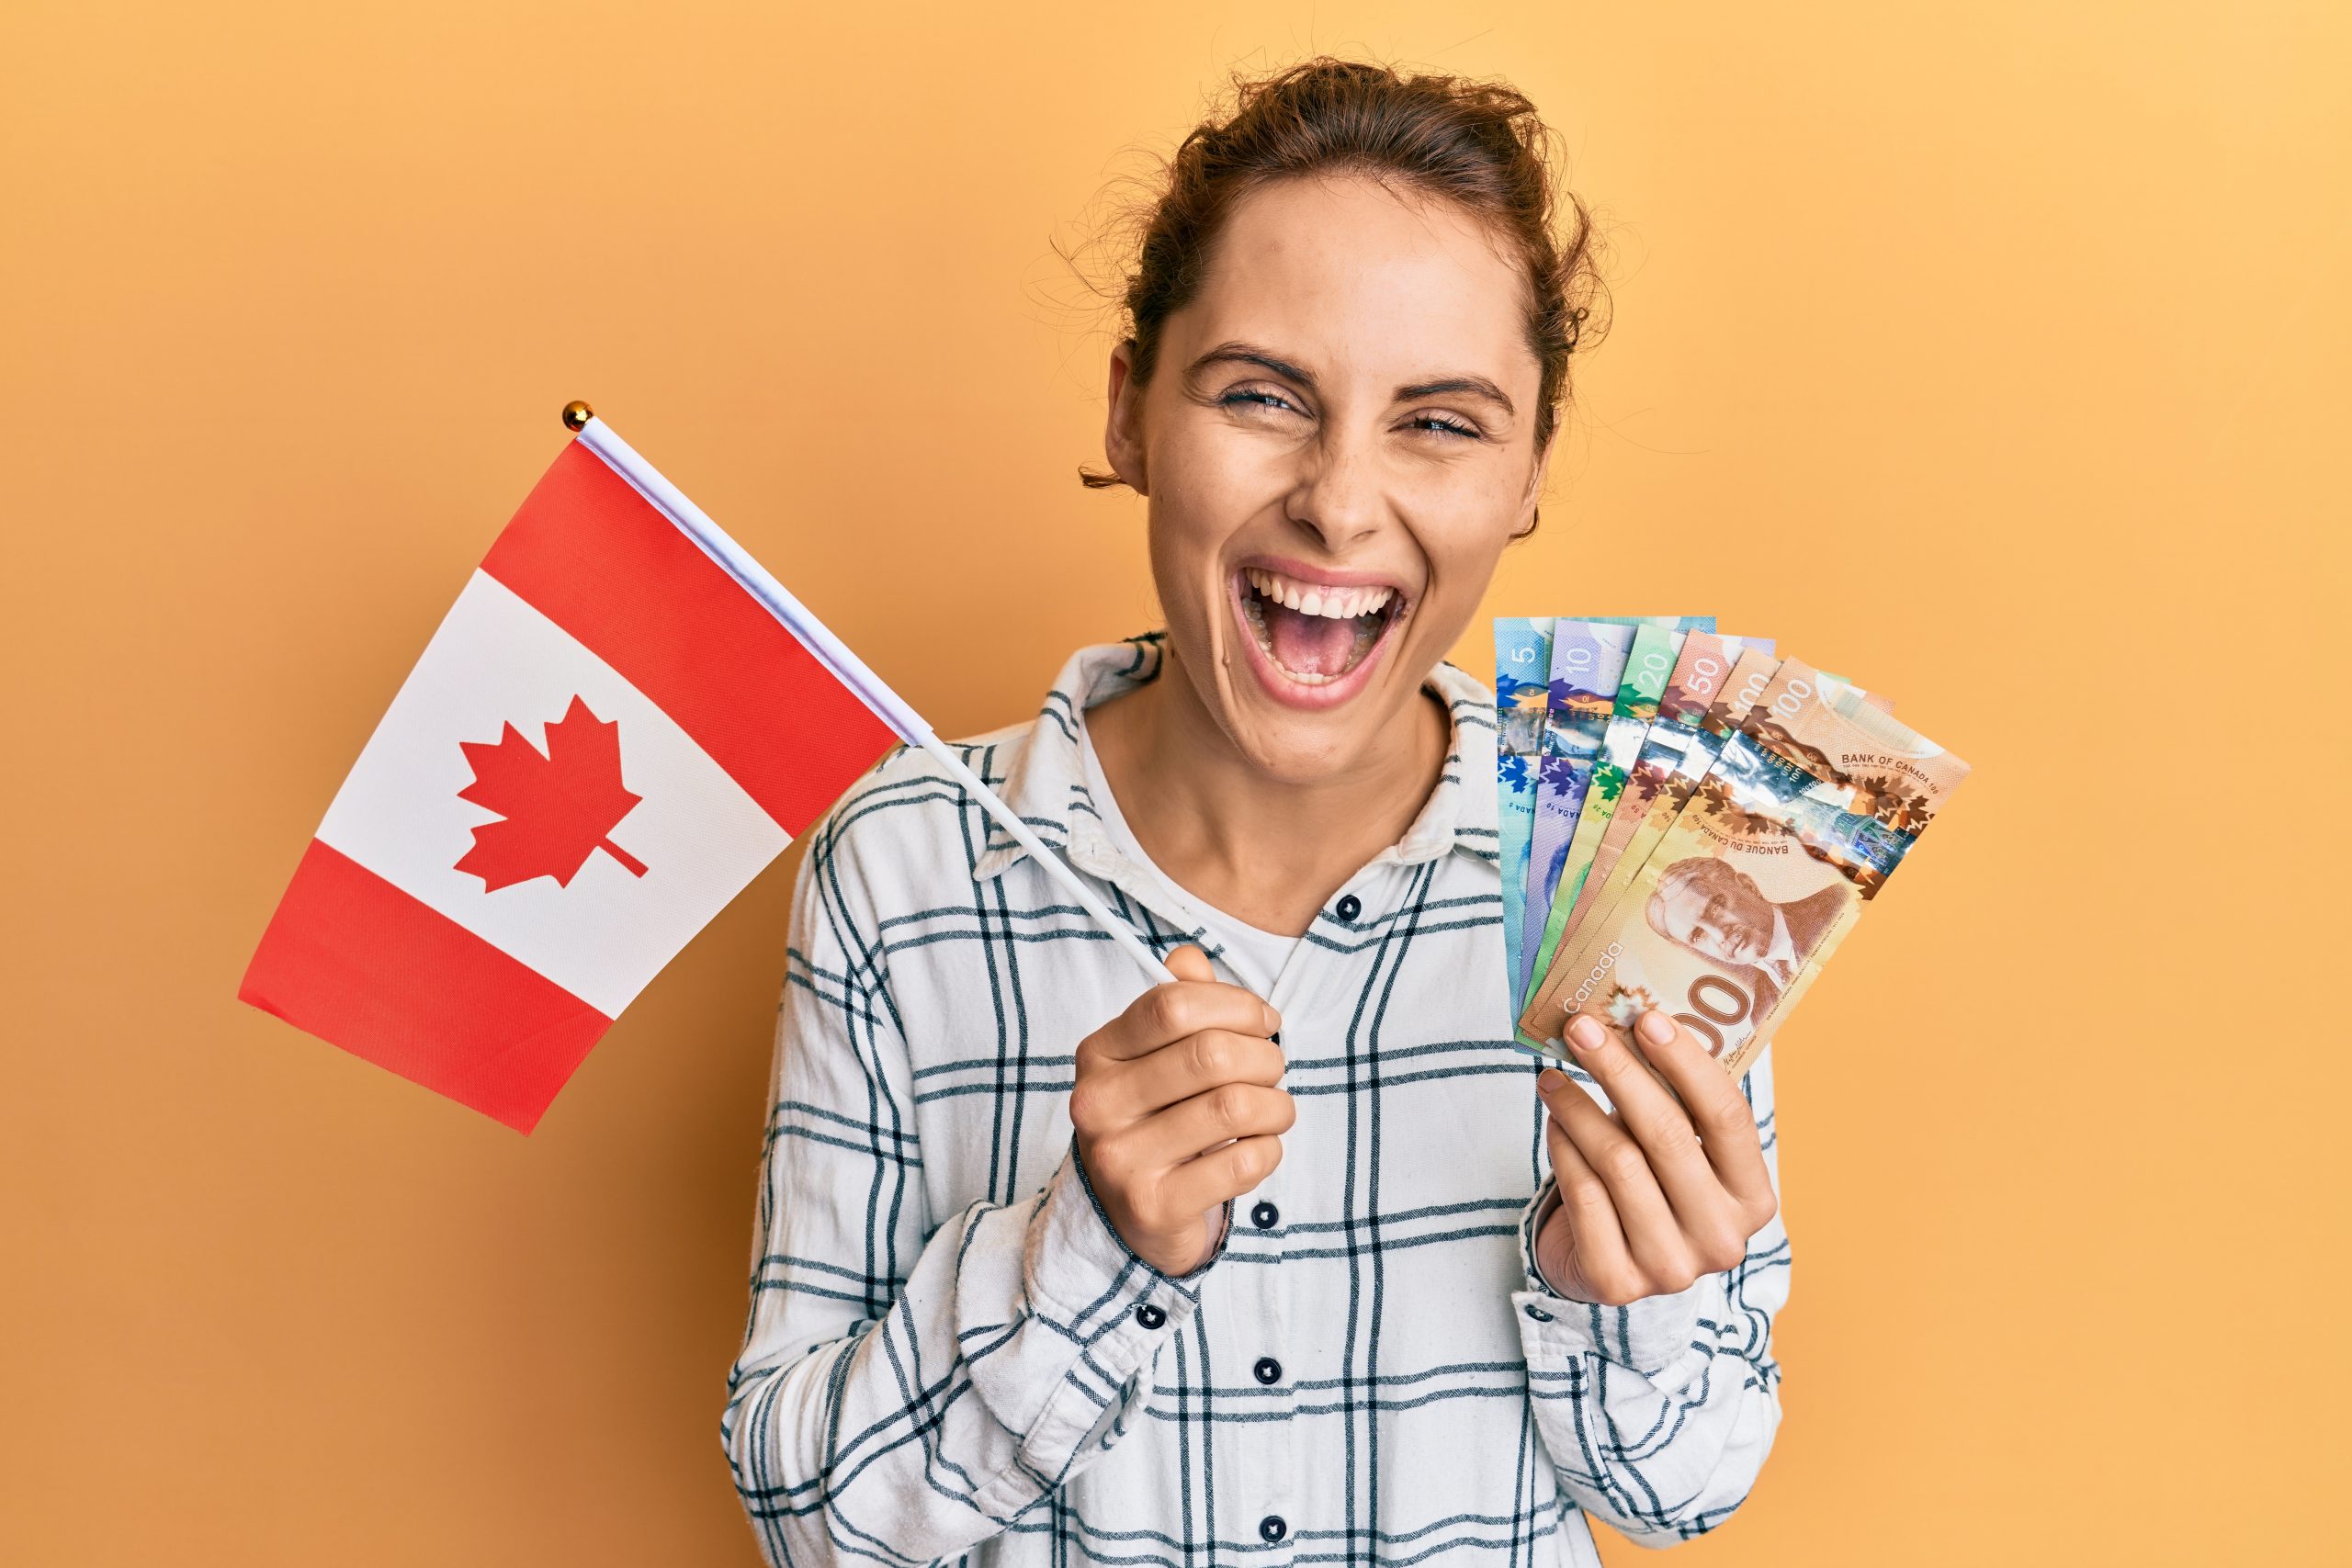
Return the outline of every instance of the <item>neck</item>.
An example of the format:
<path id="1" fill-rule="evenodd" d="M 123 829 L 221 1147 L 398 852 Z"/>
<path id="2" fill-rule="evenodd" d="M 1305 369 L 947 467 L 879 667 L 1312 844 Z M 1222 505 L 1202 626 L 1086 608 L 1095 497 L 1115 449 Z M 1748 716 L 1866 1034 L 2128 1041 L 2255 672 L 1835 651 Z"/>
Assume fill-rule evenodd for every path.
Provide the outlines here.
<path id="1" fill-rule="evenodd" d="M 1087 710 L 1086 724 L 1123 817 L 1151 860 L 1184 890 L 1239 919 L 1270 931 L 1301 935 L 1328 899 L 1364 863 L 1402 837 L 1434 789 L 1450 746 L 1451 722 L 1444 706 L 1423 687 L 1399 721 L 1385 728 L 1366 751 L 1327 779 L 1298 784 L 1272 777 L 1244 754 L 1200 700 L 1171 644 L 1165 644 L 1158 678 L 1136 691 Z"/>

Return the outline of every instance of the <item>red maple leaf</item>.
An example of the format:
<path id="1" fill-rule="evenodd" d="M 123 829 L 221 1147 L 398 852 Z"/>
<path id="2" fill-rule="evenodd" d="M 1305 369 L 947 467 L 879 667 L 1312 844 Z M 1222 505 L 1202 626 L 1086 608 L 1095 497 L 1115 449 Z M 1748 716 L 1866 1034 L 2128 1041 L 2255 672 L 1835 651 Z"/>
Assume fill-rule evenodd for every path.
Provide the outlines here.
<path id="1" fill-rule="evenodd" d="M 486 892 L 546 874 L 566 886 L 595 850 L 603 849 L 635 875 L 643 876 L 648 868 L 606 836 L 642 797 L 626 789 L 621 775 L 616 721 L 600 721 L 576 694 L 562 719 L 545 725 L 545 756 L 509 722 L 497 743 L 459 741 L 475 775 L 472 784 L 458 792 L 459 797 L 499 812 L 503 819 L 473 829 L 474 844 L 454 868 L 483 878 Z"/>

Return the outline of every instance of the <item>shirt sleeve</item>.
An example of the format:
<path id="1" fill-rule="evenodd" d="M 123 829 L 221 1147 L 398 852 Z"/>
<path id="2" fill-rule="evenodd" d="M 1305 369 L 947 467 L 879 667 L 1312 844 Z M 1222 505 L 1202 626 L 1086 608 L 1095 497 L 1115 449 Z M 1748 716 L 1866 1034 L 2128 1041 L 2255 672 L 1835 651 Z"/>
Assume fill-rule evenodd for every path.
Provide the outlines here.
<path id="1" fill-rule="evenodd" d="M 1752 1238 L 1738 1268 L 1702 1278 L 1683 1292 L 1611 1307 L 1567 1299 L 1554 1291 L 1535 1266 L 1533 1238 L 1558 1196 L 1549 1178 L 1523 1213 L 1521 1240 L 1528 1289 L 1512 1294 L 1529 1371 L 1529 1398 L 1560 1484 L 1584 1508 L 1642 1546 L 1662 1547 L 1708 1531 L 1726 1518 L 1749 1495 L 1780 1424 L 1780 1369 L 1769 1351 L 1771 1330 L 1789 1288 L 1790 1247 L 1779 1213 Z M 1755 1111 L 1776 1197 L 1779 1179 L 1769 1044 L 1749 1069 L 1743 1086 Z"/>
<path id="2" fill-rule="evenodd" d="M 1154 1358 L 1195 1311 L 1201 1275 L 1168 1277 L 1136 1257 L 1111 1226 L 1072 1148 L 1039 1191 L 1012 1203 L 979 1201 L 936 1219 L 925 1204 L 909 1052 L 881 971 L 876 920 L 832 818 L 816 833 L 795 886 L 786 977 L 775 1043 L 745 1337 L 729 1376 L 720 1434 L 742 1505 L 769 1564 L 920 1564 L 955 1557 L 996 1533 L 1120 1439 L 1149 1392 Z"/>

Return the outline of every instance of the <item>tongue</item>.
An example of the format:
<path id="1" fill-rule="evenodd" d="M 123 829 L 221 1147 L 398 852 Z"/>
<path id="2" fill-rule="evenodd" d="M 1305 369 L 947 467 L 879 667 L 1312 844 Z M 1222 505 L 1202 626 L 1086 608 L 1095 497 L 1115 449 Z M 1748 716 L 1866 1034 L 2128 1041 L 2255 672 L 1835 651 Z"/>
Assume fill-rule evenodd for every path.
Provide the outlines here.
<path id="1" fill-rule="evenodd" d="M 1271 602 L 1262 603 L 1262 611 L 1275 660 L 1293 672 L 1336 676 L 1344 670 L 1357 637 L 1354 621 L 1308 615 Z"/>

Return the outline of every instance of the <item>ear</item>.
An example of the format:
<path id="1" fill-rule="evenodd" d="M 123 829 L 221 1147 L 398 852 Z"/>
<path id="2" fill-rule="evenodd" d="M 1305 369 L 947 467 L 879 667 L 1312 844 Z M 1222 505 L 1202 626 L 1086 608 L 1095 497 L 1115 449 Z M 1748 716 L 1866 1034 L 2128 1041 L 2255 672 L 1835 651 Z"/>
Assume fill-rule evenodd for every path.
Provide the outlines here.
<path id="1" fill-rule="evenodd" d="M 1141 439 L 1142 389 L 1133 378 L 1135 339 L 1127 338 L 1114 347 L 1108 365 L 1106 397 L 1107 410 L 1104 444 L 1105 456 L 1113 470 L 1137 494 L 1148 495 L 1143 443 Z"/>
<path id="2" fill-rule="evenodd" d="M 1557 444 L 1558 429 L 1556 425 L 1544 446 L 1537 454 L 1532 469 L 1528 485 L 1520 503 L 1517 520 L 1510 536 L 1515 540 L 1531 533 L 1536 525 L 1541 495 L 1545 486 L 1552 454 Z"/>

